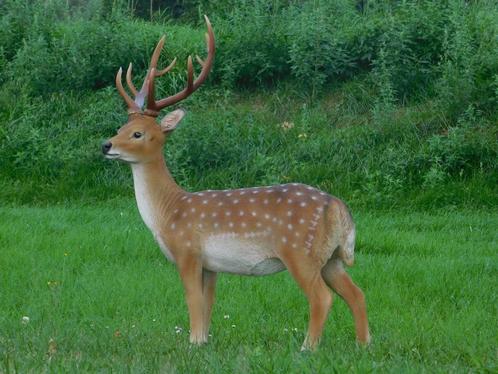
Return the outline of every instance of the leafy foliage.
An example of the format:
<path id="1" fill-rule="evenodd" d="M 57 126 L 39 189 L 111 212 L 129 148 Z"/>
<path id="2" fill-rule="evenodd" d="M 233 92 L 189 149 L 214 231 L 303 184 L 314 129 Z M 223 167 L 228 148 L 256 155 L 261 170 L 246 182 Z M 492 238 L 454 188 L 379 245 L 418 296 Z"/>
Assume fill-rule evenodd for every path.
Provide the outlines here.
<path id="1" fill-rule="evenodd" d="M 125 166 L 103 162 L 99 154 L 99 144 L 127 119 L 113 87 L 116 69 L 131 62 L 137 82 L 142 78 L 155 43 L 164 32 L 168 36 L 161 66 L 178 56 L 178 68 L 157 83 L 161 96 L 182 88 L 185 83 L 185 64 L 188 53 L 204 55 L 202 12 L 208 11 L 216 32 L 218 46 L 215 67 L 205 88 L 182 105 L 196 108 L 166 146 L 167 159 L 174 175 L 188 189 L 220 188 L 298 180 L 320 186 L 356 203 L 394 205 L 416 195 L 415 204 L 448 203 L 449 188 L 457 189 L 451 200 L 487 205 L 497 202 L 492 190 L 497 181 L 498 59 L 498 11 L 492 1 L 464 3 L 459 1 L 301 1 L 225 0 L 214 5 L 205 1 L 184 1 L 180 13 L 154 17 L 154 22 L 145 21 L 147 14 L 129 7 L 131 3 L 94 0 L 83 6 L 78 2 L 6 0 L 0 6 L 0 116 L 0 174 L 2 178 L 0 198 L 27 201 L 58 200 L 62 198 L 100 198 L 130 193 L 129 172 Z M 156 2 L 167 10 L 176 2 Z M 267 91 L 255 93 L 256 86 Z"/>

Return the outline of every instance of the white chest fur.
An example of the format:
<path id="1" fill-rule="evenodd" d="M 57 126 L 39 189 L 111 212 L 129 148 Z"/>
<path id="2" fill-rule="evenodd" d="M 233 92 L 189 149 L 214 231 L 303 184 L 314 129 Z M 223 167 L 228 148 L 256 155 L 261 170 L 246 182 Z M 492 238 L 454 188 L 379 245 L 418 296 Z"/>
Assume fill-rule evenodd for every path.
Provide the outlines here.
<path id="1" fill-rule="evenodd" d="M 158 220 L 157 213 L 152 201 L 150 193 L 146 181 L 146 177 L 144 173 L 144 169 L 139 165 L 132 165 L 132 169 L 134 182 L 135 195 L 139 212 L 145 224 L 151 231 L 155 239 L 158 243 L 162 251 L 169 261 L 174 262 L 174 259 L 170 251 L 165 242 L 161 237 L 159 233 L 159 229 L 157 224 Z"/>
<path id="2" fill-rule="evenodd" d="M 269 257 L 269 252 L 263 245 L 254 240 L 248 240 L 234 234 L 227 233 L 209 236 L 204 243 L 203 248 L 203 254 L 204 266 L 211 271 L 248 275 L 265 275 L 275 273 L 283 270 L 286 268 L 279 259 L 274 257 Z"/>
<path id="3" fill-rule="evenodd" d="M 156 216 L 153 204 L 152 203 L 150 193 L 147 184 L 146 176 L 143 167 L 140 165 L 132 165 L 132 169 L 134 182 L 135 195 L 139 211 L 142 218 L 147 227 L 156 235 Z"/>

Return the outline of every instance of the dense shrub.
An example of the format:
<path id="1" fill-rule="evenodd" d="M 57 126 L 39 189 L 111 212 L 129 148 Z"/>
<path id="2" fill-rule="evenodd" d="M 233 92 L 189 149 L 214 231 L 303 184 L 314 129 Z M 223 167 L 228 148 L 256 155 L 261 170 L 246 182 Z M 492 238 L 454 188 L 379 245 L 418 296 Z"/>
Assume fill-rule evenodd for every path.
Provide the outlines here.
<path id="1" fill-rule="evenodd" d="M 151 51 L 162 33 L 168 36 L 160 66 L 178 56 L 178 67 L 157 83 L 160 97 L 184 87 L 186 54 L 205 54 L 202 13 L 208 11 L 215 29 L 217 41 L 216 63 L 206 87 L 181 105 L 195 108 L 165 147 L 169 165 L 181 185 L 189 189 L 220 188 L 276 183 L 295 180 L 317 185 L 353 201 L 390 206 L 411 196 L 417 201 L 426 195 L 447 205 L 449 198 L 489 205 L 496 201 L 491 192 L 497 183 L 498 11 L 493 2 L 428 1 L 299 1 L 225 0 L 215 4 L 202 0 L 184 1 L 178 14 L 155 14 L 155 22 L 145 22 L 142 3 L 136 13 L 125 1 L 93 0 L 89 2 L 55 0 L 26 2 L 19 0 L 8 0 L 0 4 L 0 169 L 0 200 L 41 201 L 80 197 L 102 198 L 131 192 L 130 173 L 126 166 L 101 160 L 99 144 L 127 119 L 122 103 L 113 86 L 116 69 L 133 61 L 136 83 L 143 77 Z M 161 2 L 167 9 L 180 2 Z M 448 194 L 448 187 L 460 192 Z"/>

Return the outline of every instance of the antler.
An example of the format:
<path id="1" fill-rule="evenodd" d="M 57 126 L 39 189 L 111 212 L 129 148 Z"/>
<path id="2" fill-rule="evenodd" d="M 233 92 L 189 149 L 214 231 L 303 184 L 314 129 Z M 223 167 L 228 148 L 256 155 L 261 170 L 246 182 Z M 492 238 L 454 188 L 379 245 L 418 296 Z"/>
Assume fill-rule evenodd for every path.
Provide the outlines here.
<path id="1" fill-rule="evenodd" d="M 132 71 L 132 64 L 129 65 L 126 75 L 126 79 L 129 89 L 135 98 L 133 99 L 127 94 L 122 84 L 122 68 L 119 69 L 116 78 L 116 85 L 119 92 L 127 104 L 129 114 L 140 113 L 156 117 L 160 110 L 168 106 L 170 106 L 186 98 L 199 88 L 206 79 L 212 67 L 215 54 L 215 42 L 214 33 L 208 17 L 204 15 L 207 27 L 206 40 L 208 55 L 204 62 L 198 55 L 196 58 L 197 62 L 201 65 L 202 69 L 198 77 L 194 81 L 194 70 L 191 56 L 188 57 L 187 64 L 187 86 L 181 91 L 169 97 L 156 101 L 154 97 L 154 80 L 170 71 L 175 66 L 177 59 L 175 57 L 168 67 L 162 70 L 157 70 L 157 63 L 165 41 L 165 35 L 160 39 L 152 55 L 148 71 L 140 90 L 138 92 L 131 79 Z M 147 95 L 147 105 L 145 111 L 141 112 L 145 99 Z"/>

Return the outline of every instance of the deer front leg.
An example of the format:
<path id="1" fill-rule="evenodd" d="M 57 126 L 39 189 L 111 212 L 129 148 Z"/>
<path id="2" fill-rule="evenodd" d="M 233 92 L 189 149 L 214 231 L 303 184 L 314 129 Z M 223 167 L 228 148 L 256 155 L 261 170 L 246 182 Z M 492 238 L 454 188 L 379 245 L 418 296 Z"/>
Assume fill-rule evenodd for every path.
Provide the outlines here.
<path id="1" fill-rule="evenodd" d="M 186 300 L 189 312 L 190 324 L 190 343 L 199 345 L 207 342 L 207 334 L 205 334 L 205 330 L 203 285 L 202 284 L 202 267 L 200 259 L 193 255 L 187 255 L 179 264 L 179 270 L 185 291 Z"/>
<path id="2" fill-rule="evenodd" d="M 212 307 L 214 302 L 216 281 L 217 273 L 204 269 L 202 270 L 203 277 L 202 281 L 204 302 L 204 333 L 206 340 L 209 335 L 209 329 L 212 311 Z"/>

